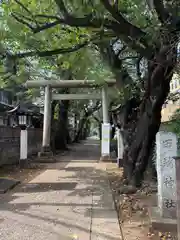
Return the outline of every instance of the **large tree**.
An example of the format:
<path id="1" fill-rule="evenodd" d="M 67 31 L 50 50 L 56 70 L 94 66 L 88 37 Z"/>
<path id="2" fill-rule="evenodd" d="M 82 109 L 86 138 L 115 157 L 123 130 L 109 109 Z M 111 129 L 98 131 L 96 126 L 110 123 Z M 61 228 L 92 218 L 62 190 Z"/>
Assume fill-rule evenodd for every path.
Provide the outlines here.
<path id="1" fill-rule="evenodd" d="M 69 52 L 66 48 L 69 40 L 71 44 L 79 40 L 72 30 L 66 31 L 62 28 L 59 33 L 56 28 L 51 31 L 51 37 L 49 37 L 49 32 L 46 32 L 37 36 L 28 31 L 27 28 L 22 25 L 17 24 L 11 16 L 10 18 L 6 15 L 7 5 L 5 5 L 5 11 L 3 15 L 4 19 L 4 34 L 4 43 L 2 47 L 2 71 L 1 70 L 2 80 L 1 86 L 12 89 L 18 95 L 19 99 L 25 101 L 25 97 L 32 98 L 39 92 L 39 88 L 36 91 L 24 88 L 22 85 L 27 79 L 36 80 L 46 78 L 50 80 L 52 78 L 57 80 L 61 78 L 65 80 L 78 78 L 81 79 L 92 78 L 98 81 L 108 77 L 110 72 L 107 67 L 104 68 L 97 51 L 94 52 L 87 48 L 82 50 Z M 88 123 L 89 116 L 97 109 L 101 106 L 98 102 L 80 101 L 75 102 L 71 101 L 53 101 L 52 106 L 52 126 L 51 143 L 53 151 L 58 150 L 67 149 L 67 143 L 74 141 L 78 141 L 85 136 L 85 128 Z M 75 116 L 76 118 L 76 123 L 79 122 L 75 128 L 76 130 L 74 139 L 70 138 L 70 132 L 68 120 L 68 115 Z M 37 54 L 50 47 L 49 46 L 55 47 L 60 44 L 58 37 L 60 34 L 64 36 L 64 42 L 61 39 L 62 51 L 43 51 L 45 54 Z M 53 91 L 57 93 L 78 93 L 76 89 L 58 89 Z M 27 54 L 13 54 L 16 52 L 23 51 L 24 49 L 28 49 Z M 87 89 L 89 90 L 79 89 L 78 91 L 89 93 L 96 90 Z M 51 73 L 51 77 L 47 76 Z M 43 96 L 43 88 L 41 92 Z M 87 44 L 83 44 L 84 47 Z"/>
<path id="2" fill-rule="evenodd" d="M 40 49 L 36 50 L 29 50 L 25 52 L 14 53 L 14 59 L 35 55 L 42 56 L 47 56 L 75 51 L 93 42 L 96 46 L 100 47 L 98 43 L 116 38 L 120 40 L 121 44 L 117 44 L 115 58 L 116 62 L 116 78 L 119 82 L 130 77 L 119 58 L 118 54 L 124 47 L 136 53 L 138 57 L 137 68 L 139 71 L 142 60 L 145 61 L 143 72 L 138 71 L 138 76 L 143 82 L 144 89 L 142 97 L 135 101 L 131 100 L 126 111 L 124 122 L 124 127 L 131 130 L 131 141 L 127 142 L 126 151 L 124 155 L 124 161 L 125 167 L 124 176 L 128 181 L 134 185 L 139 186 L 148 163 L 148 159 L 155 136 L 159 128 L 161 120 L 161 108 L 169 92 L 169 85 L 177 60 L 177 48 L 180 23 L 179 18 L 179 3 L 175 0 L 170 1 L 156 0 L 131 0 L 111 1 L 107 0 L 89 1 L 52 0 L 47 2 L 37 1 L 29 2 L 16 0 L 6 7 L 13 18 L 37 34 L 41 34 L 47 31 L 50 38 L 54 38 L 55 31 L 57 31 L 58 45 L 64 40 L 68 43 L 63 48 L 59 48 L 44 50 Z M 66 31 L 66 35 L 62 35 L 62 31 Z M 132 116 L 129 119 L 128 115 Z M 72 43 L 72 36 L 74 37 Z"/>

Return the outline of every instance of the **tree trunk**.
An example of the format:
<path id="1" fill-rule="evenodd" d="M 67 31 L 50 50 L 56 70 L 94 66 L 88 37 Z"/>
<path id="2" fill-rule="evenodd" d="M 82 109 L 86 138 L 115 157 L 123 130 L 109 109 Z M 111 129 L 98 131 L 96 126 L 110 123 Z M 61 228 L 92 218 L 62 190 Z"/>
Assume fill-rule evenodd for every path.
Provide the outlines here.
<path id="1" fill-rule="evenodd" d="M 98 123 L 99 137 L 100 140 L 102 140 L 102 123 L 100 123 L 102 122 Z"/>
<path id="2" fill-rule="evenodd" d="M 116 133 L 116 129 L 114 123 L 113 125 L 113 120 L 112 113 L 110 117 L 111 131 L 111 135 L 110 133 L 111 141 L 113 139 Z"/>
<path id="3" fill-rule="evenodd" d="M 59 108 L 58 125 L 55 134 L 55 149 L 58 150 L 67 150 L 68 131 L 68 117 L 69 101 L 65 100 L 58 103 L 59 104 Z"/>
<path id="4" fill-rule="evenodd" d="M 72 141 L 69 130 L 68 128 L 67 135 L 67 144 L 72 144 Z"/>
<path id="5" fill-rule="evenodd" d="M 156 144 L 154 141 L 153 144 L 150 155 L 148 160 L 148 164 L 145 174 L 144 174 L 145 176 L 144 180 L 148 181 L 148 182 L 153 180 L 155 183 L 157 180 L 156 164 Z"/>
<path id="6" fill-rule="evenodd" d="M 135 127 L 132 127 L 131 140 L 130 144 L 127 145 L 125 149 L 124 160 L 124 177 L 127 179 L 129 183 L 137 187 L 141 186 L 143 175 L 148 165 L 148 161 L 155 137 L 159 129 L 161 122 L 161 113 L 162 107 L 168 95 L 169 91 L 169 84 L 173 74 L 173 70 L 176 62 L 176 47 L 174 47 L 170 44 L 168 47 L 166 46 L 161 49 L 157 55 L 153 58 L 149 67 L 148 76 L 148 82 L 145 94 L 143 99 L 139 107 L 139 111 L 137 113 L 137 121 L 135 121 Z"/>
<path id="7" fill-rule="evenodd" d="M 90 132 L 90 123 L 89 119 L 87 119 L 83 129 L 82 140 L 84 140 L 89 136 Z"/>
<path id="8" fill-rule="evenodd" d="M 69 138 L 68 120 L 68 114 L 70 102 L 69 100 L 63 100 L 57 102 L 59 108 L 58 109 L 58 116 L 57 127 L 56 127 L 54 135 L 55 135 L 55 149 L 58 150 L 68 150 L 67 144 L 69 140 L 70 136 Z M 71 69 L 69 68 L 65 70 L 62 70 L 61 68 L 61 74 L 62 78 L 67 79 L 73 79 Z M 69 93 L 69 89 L 65 88 L 59 91 L 60 94 L 65 93 L 65 94 Z"/>
<path id="9" fill-rule="evenodd" d="M 75 137 L 74 142 L 79 142 L 81 139 L 84 126 L 87 120 L 87 118 L 85 114 L 82 118 L 83 119 L 80 119 L 78 130 Z"/>
<path id="10" fill-rule="evenodd" d="M 102 138 L 102 124 L 101 120 L 100 120 L 95 116 L 94 115 L 92 116 L 94 119 L 94 121 L 95 119 L 98 125 L 99 137 L 101 141 Z"/>
<path id="11" fill-rule="evenodd" d="M 57 101 L 53 101 L 52 103 L 51 114 L 51 132 L 50 143 L 52 152 L 55 153 L 55 140 L 56 124 L 56 120 L 54 118 L 55 110 L 56 104 L 57 106 Z"/>

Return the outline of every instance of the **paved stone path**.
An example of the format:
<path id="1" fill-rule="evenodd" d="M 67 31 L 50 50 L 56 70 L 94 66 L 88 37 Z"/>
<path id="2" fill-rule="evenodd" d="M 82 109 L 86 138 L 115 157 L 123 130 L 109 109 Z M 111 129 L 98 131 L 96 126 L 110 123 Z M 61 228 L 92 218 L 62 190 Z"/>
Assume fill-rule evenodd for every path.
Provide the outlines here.
<path id="1" fill-rule="evenodd" d="M 95 141 L 87 141 L 82 145 L 78 145 L 66 156 L 60 157 L 59 162 L 53 164 L 49 164 L 46 170 L 27 184 L 21 185 L 15 188 L 15 190 L 5 194 L 0 200 L 0 240 L 69 240 L 73 239 L 86 240 L 117 240 L 121 239 L 117 215 L 115 211 L 111 192 L 105 170 L 105 163 L 98 163 L 99 147 Z"/>

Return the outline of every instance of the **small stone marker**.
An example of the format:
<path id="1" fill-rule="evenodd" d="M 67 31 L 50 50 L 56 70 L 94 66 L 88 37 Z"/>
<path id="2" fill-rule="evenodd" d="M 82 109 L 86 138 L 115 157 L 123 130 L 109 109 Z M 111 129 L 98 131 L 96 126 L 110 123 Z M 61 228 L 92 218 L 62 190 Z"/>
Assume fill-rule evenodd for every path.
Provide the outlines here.
<path id="1" fill-rule="evenodd" d="M 117 158 L 118 162 L 118 165 L 120 168 L 121 164 L 123 157 L 124 146 L 123 141 L 121 130 L 118 128 L 117 129 L 117 142 L 118 156 L 118 160 Z"/>
<path id="2" fill-rule="evenodd" d="M 124 148 L 122 134 L 120 129 L 119 128 L 117 132 L 118 146 L 118 157 L 119 159 L 123 159 L 123 152 Z"/>
<path id="3" fill-rule="evenodd" d="M 102 141 L 101 146 L 101 156 L 104 157 L 110 157 L 110 137 L 111 125 L 109 123 L 106 123 L 102 124 L 102 138 L 101 143 Z"/>
<path id="4" fill-rule="evenodd" d="M 157 157 L 156 162 L 157 160 L 157 165 L 158 187 L 158 205 L 161 217 L 166 218 L 176 218 L 177 197 L 176 190 L 176 171 L 175 162 L 173 158 L 175 156 L 177 156 L 177 140 L 176 135 L 170 132 L 158 132 L 156 136 L 156 144 L 157 148 L 156 149 Z"/>

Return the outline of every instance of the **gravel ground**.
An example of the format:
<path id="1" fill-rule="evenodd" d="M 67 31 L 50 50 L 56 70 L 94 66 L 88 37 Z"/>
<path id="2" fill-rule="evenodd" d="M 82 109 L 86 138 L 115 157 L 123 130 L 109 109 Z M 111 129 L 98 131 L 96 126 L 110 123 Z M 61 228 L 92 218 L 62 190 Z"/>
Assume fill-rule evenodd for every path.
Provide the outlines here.
<path id="1" fill-rule="evenodd" d="M 111 187 L 113 194 L 115 203 L 119 218 L 119 221 L 124 239 L 131 240 L 144 240 L 148 239 L 157 240 L 177 240 L 177 236 L 172 233 L 165 233 L 154 231 L 151 227 L 148 211 L 148 209 L 153 203 L 156 196 L 156 186 L 147 184 L 143 185 L 142 189 L 133 194 L 121 194 L 119 193 L 122 186 L 122 176 L 123 172 L 122 168 L 117 168 L 115 164 L 107 164 L 107 170 Z"/>

